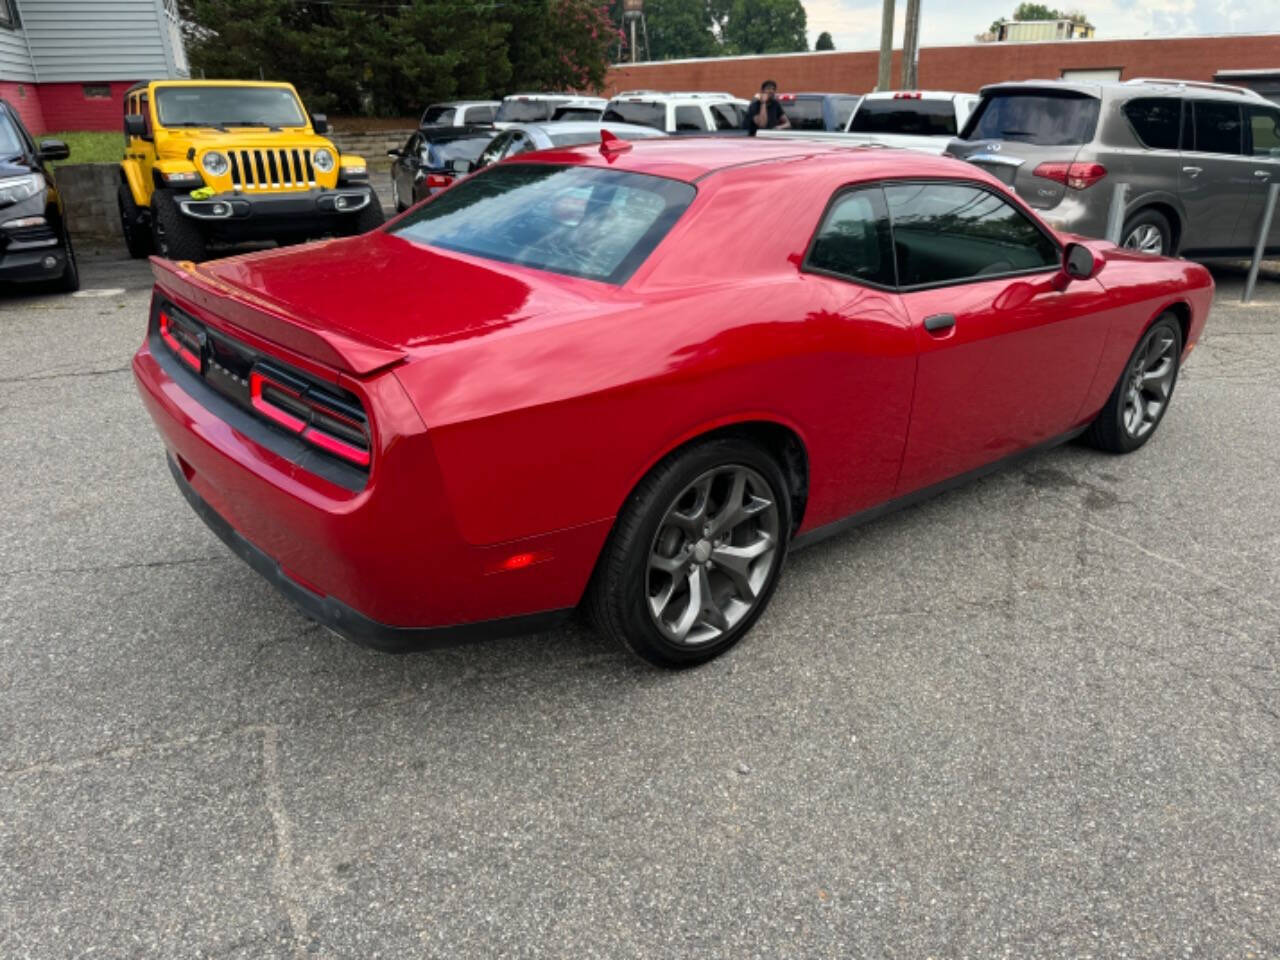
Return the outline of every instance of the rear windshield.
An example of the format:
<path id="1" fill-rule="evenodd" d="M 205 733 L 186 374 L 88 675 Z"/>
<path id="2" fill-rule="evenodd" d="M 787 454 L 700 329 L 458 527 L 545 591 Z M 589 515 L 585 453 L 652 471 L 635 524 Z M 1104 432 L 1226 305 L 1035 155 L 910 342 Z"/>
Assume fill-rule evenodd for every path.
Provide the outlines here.
<path id="1" fill-rule="evenodd" d="M 955 108 L 950 100 L 896 98 L 892 99 L 864 99 L 853 115 L 849 131 L 863 133 L 939 136 L 952 136 L 956 134 Z"/>
<path id="2" fill-rule="evenodd" d="M 431 165 L 437 167 L 447 166 L 453 159 L 477 160 L 490 141 L 491 137 L 482 135 L 478 137 L 454 139 L 443 141 L 431 142 L 429 146 L 429 156 Z"/>
<path id="3" fill-rule="evenodd" d="M 788 118 L 791 128 L 801 130 L 825 130 L 823 115 L 822 102 L 820 98 L 797 98 L 793 100 L 780 98 L 779 104 Z"/>
<path id="4" fill-rule="evenodd" d="M 1098 120 L 1100 103 L 1096 97 L 1076 93 L 1030 91 L 1025 93 L 1011 92 L 985 95 L 966 124 L 962 137 L 967 140 L 991 139 L 1016 141 L 1046 146 L 1079 145 L 1092 141 Z"/>
<path id="5" fill-rule="evenodd" d="M 647 126 L 660 130 L 666 130 L 666 108 L 664 103 L 622 101 L 610 103 L 600 119 L 604 122 L 616 122 L 629 123 Z"/>
<path id="6" fill-rule="evenodd" d="M 417 243 L 506 263 L 519 264 L 556 273 L 622 285 L 645 260 L 692 201 L 697 191 L 687 183 L 646 175 L 594 168 L 540 164 L 506 163 L 491 167 L 443 192 L 396 223 L 389 231 Z"/>
<path id="7" fill-rule="evenodd" d="M 836 99 L 834 104 L 836 114 L 835 118 L 836 124 L 835 129 L 844 130 L 848 124 L 850 118 L 860 102 L 862 97 L 841 97 Z"/>
<path id="8" fill-rule="evenodd" d="M 454 123 L 455 112 L 455 108 L 442 106 L 434 106 L 428 108 L 424 113 L 421 122 L 421 126 L 434 125 L 450 125 Z"/>
<path id="9" fill-rule="evenodd" d="M 570 108 L 558 108 L 551 118 L 556 121 L 577 121 L 590 122 L 599 121 L 601 114 L 601 110 L 597 108 L 574 107 Z"/>
<path id="10" fill-rule="evenodd" d="M 156 88 L 155 99 L 159 121 L 163 126 L 261 126 L 276 127 L 305 125 L 306 121 L 297 98 L 290 89 L 284 87 L 181 86 Z"/>
<path id="11" fill-rule="evenodd" d="M 534 122 L 548 119 L 554 106 L 553 102 L 525 99 L 506 99 L 498 110 L 494 122 Z"/>

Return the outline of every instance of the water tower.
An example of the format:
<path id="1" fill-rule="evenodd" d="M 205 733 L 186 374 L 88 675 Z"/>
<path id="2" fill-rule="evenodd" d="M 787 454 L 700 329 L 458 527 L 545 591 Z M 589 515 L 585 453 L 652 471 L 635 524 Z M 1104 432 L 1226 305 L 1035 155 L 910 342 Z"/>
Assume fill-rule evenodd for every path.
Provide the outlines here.
<path id="1" fill-rule="evenodd" d="M 643 8 L 645 0 L 623 0 L 623 13 L 624 25 L 629 25 L 631 61 L 634 63 L 638 61 L 639 48 L 637 42 L 637 23 L 639 26 L 641 35 L 643 39 L 646 60 L 650 59 L 649 45 Z"/>

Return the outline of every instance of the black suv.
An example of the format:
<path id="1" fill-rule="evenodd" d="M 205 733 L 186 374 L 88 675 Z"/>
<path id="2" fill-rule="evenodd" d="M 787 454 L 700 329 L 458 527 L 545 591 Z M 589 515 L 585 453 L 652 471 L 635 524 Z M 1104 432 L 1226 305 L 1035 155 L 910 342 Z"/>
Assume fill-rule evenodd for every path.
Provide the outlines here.
<path id="1" fill-rule="evenodd" d="M 67 159 L 70 149 L 61 141 L 45 139 L 37 145 L 22 123 L 16 110 L 0 98 L 0 281 L 47 282 L 57 291 L 72 292 L 79 288 L 79 276 L 66 223 L 63 203 L 46 162 Z"/>

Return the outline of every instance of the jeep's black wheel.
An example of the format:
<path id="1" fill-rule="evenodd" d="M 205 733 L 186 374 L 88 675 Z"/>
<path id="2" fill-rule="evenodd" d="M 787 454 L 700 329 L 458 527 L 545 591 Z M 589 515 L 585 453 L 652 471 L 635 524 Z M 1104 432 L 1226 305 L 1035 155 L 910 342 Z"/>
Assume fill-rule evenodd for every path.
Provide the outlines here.
<path id="1" fill-rule="evenodd" d="M 1164 313 L 1152 324 L 1140 339 L 1106 404 L 1085 435 L 1085 440 L 1099 449 L 1114 453 L 1129 453 L 1141 447 L 1151 438 L 1166 412 L 1176 383 L 1182 348 L 1181 326 L 1174 314 Z"/>
<path id="2" fill-rule="evenodd" d="M 587 595 L 586 610 L 599 631 L 651 663 L 671 667 L 689 666 L 710 660 L 733 646 L 754 624 L 771 599 L 786 553 L 791 523 L 790 497 L 777 461 L 759 447 L 739 438 L 720 438 L 681 450 L 657 464 L 624 505 L 601 555 Z"/>
<path id="3" fill-rule="evenodd" d="M 375 190 L 370 186 L 369 191 L 370 202 L 356 214 L 346 217 L 344 222 L 339 232 L 341 236 L 352 236 L 364 234 L 376 228 L 385 222 L 385 215 Z"/>
<path id="4" fill-rule="evenodd" d="M 132 193 L 127 184 L 121 182 L 118 187 L 118 204 L 124 241 L 130 256 L 136 259 L 144 258 L 152 252 L 152 242 L 151 233 L 144 221 L 144 215 L 133 199 Z"/>
<path id="5" fill-rule="evenodd" d="M 161 256 L 173 260 L 203 260 L 206 254 L 206 242 L 198 224 L 181 213 L 171 190 L 157 188 L 152 197 L 152 236 L 156 252 Z"/>
<path id="6" fill-rule="evenodd" d="M 80 289 L 80 282 L 77 264 L 69 232 L 64 232 L 64 244 L 66 256 L 66 263 L 62 275 L 51 283 L 55 292 L 68 293 L 74 293 Z"/>

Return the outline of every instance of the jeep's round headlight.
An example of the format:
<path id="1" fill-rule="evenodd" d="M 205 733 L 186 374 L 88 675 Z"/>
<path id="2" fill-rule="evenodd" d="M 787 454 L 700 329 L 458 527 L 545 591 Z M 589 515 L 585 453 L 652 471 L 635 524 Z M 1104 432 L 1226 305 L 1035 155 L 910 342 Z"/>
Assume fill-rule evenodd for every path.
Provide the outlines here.
<path id="1" fill-rule="evenodd" d="M 202 166 L 206 173 L 212 176 L 220 176 L 226 173 L 229 167 L 227 157 L 222 153 L 218 151 L 210 151 L 205 153 L 202 159 Z"/>
<path id="2" fill-rule="evenodd" d="M 313 155 L 313 162 L 316 169 L 321 172 L 327 173 L 333 170 L 335 165 L 335 158 L 333 153 L 327 148 L 320 148 L 315 151 Z"/>

